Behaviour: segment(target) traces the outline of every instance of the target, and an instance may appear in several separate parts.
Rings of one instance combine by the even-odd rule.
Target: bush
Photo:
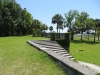
[[[58,44],[59,44],[69,52],[71,51],[69,51],[70,45],[70,36],[69,38],[70,34],[71,33],[65,33],[65,39],[60,40],[56,40]]]
[[[55,33],[50,33],[50,34],[51,40],[50,38],[51,41],[55,41]]]

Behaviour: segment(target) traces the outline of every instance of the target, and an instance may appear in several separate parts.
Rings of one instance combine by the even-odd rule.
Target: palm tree
[[[48,30],[48,27],[45,23],[45,30]]]
[[[47,36],[46,30],[48,30],[48,27],[45,23],[45,30],[44,28],[45,36]]]
[[[43,24],[42,29],[43,31],[44,29],[44,33],[47,28],[48,30],[48,26],[46,29],[46,24]]]
[[[51,26],[50,25],[49,29],[52,33],[53,27],[54,26]]]
[[[57,24],[57,34],[58,32],[58,27],[62,25],[63,23],[63,17],[59,14],[57,14],[53,16],[52,21],[53,24]]]
[[[57,24],[57,33],[58,33],[58,29],[60,26],[62,26],[63,23],[63,17],[60,14],[56,14],[52,17],[52,22],[53,24]],[[59,38],[61,36],[59,35],[59,37],[58,37],[58,34],[57,34],[57,38]],[[60,34],[60,33],[59,33]]]
[[[33,27],[35,30],[35,34],[37,34],[37,29],[41,28],[40,27],[40,21],[36,19],[34,19],[33,23]]]
[[[42,24],[41,29],[41,36],[45,36],[45,30],[49,29],[47,28],[49,27],[45,24]]]

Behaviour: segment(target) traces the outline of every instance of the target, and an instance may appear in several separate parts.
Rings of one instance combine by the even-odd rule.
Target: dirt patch
[[[4,50],[0,50],[0,52],[4,52]]]
[[[83,50],[76,50],[76,52],[81,52],[85,50]]]

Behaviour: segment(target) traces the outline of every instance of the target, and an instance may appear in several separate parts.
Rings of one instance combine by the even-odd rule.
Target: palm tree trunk
[[[59,34],[60,32],[60,27],[59,29]]]
[[[59,29],[59,39],[60,37],[60,27]]]
[[[58,23],[57,25],[57,34],[58,32]]]
[[[57,26],[57,39],[59,39],[58,28],[58,23]]]

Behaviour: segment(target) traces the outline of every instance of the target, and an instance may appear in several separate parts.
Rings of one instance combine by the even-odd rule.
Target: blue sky
[[[31,13],[34,19],[37,19],[41,21],[49,26],[53,26],[54,27],[54,31],[56,31],[56,23],[54,26],[51,22],[52,18],[55,14],[61,14],[64,18],[64,13],[66,13],[70,10],[74,10],[75,9],[79,11],[80,12],[84,11],[88,13],[90,16],[90,17],[95,19],[98,18],[100,19],[100,8],[99,10],[100,4],[100,0],[16,0],[16,2],[20,4],[22,8],[26,8],[28,11],[29,12]],[[64,29],[63,32],[65,32],[68,30]]]

